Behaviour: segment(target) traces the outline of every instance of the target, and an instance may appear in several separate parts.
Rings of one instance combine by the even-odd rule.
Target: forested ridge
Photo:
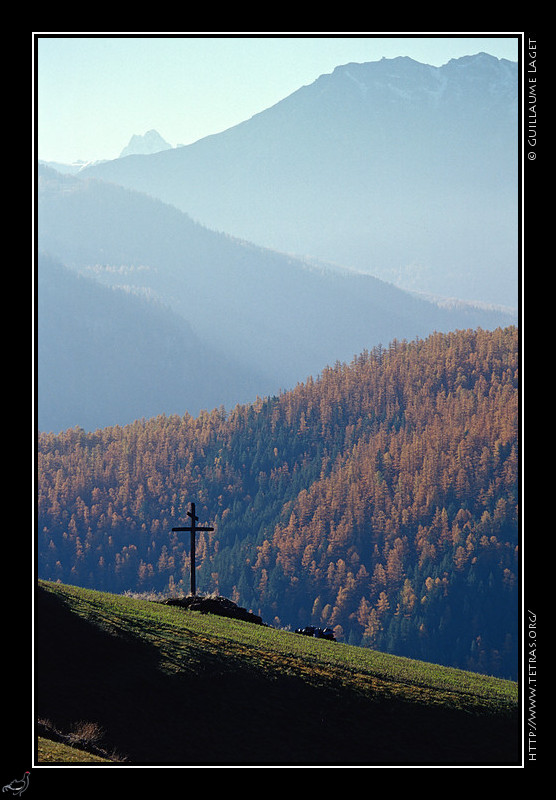
[[[38,577],[115,592],[188,592],[189,583],[189,543],[185,534],[172,534],[171,527],[184,524],[190,501],[195,503],[200,522],[214,526],[214,533],[197,535],[198,591],[224,594],[277,626],[322,625],[334,628],[337,639],[398,654],[512,678],[517,678],[518,624],[518,332],[512,327],[493,331],[473,330],[434,334],[423,340],[395,341],[328,368],[290,391],[226,411],[222,408],[191,415],[162,416],[87,433],[76,427],[57,434],[37,434]]]

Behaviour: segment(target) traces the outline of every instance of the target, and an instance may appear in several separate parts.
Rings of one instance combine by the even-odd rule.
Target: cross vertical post
[[[199,520],[195,515],[195,505],[193,502],[192,507],[192,513],[188,512],[188,516],[192,516],[192,521],[190,531],[190,585],[191,595],[196,595],[196,565],[195,561],[196,553],[195,554],[196,546],[195,535],[196,531],[195,522]]]
[[[197,532],[214,531],[214,527],[197,527],[198,518],[195,512],[195,503],[191,503],[191,510],[186,513],[191,519],[191,526],[183,527],[176,527],[172,528],[172,532],[177,532],[190,531],[190,560],[191,564],[190,585],[190,592],[192,596],[196,596],[196,578],[195,571],[196,567],[195,562],[195,535]]]

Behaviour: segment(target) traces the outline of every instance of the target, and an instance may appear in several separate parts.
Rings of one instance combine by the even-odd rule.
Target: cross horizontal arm
[[[194,530],[197,532],[214,531],[214,527],[196,527],[192,528],[191,526],[189,527],[173,527],[172,530],[173,532],[188,531]]]

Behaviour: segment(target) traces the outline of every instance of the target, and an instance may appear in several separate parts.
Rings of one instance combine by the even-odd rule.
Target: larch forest
[[[197,536],[197,586],[200,592],[224,595],[257,613],[270,625],[293,628],[309,624],[332,627],[338,641],[514,679],[517,675],[518,631],[518,334],[515,327],[435,333],[425,339],[395,341],[360,354],[349,363],[336,363],[292,390],[226,411],[223,407],[193,415],[164,415],[88,432],[76,427],[59,433],[37,433],[38,577],[113,592],[186,594],[189,586],[189,540],[170,529],[185,522],[190,502],[195,501],[200,523],[214,526],[214,532]]]

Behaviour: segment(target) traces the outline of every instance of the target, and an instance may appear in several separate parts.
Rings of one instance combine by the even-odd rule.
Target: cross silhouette
[[[187,516],[191,517],[191,526],[185,527],[176,527],[172,528],[172,532],[177,532],[190,531],[191,571],[190,581],[191,583],[191,595],[196,595],[195,557],[195,532],[214,531],[214,527],[196,527],[196,523],[199,519],[195,514],[195,503],[191,503],[191,511],[187,511]]]

